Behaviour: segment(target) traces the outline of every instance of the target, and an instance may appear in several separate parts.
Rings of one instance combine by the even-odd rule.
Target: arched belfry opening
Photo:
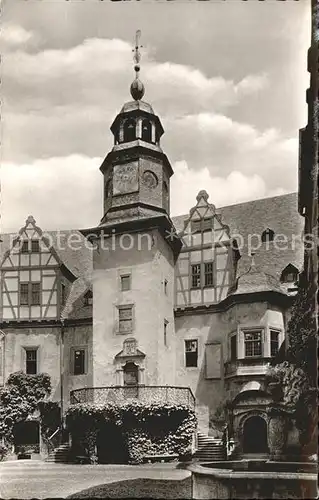
[[[123,131],[124,142],[130,142],[135,140],[136,138],[136,123],[134,119],[130,118],[124,122]]]
[[[149,119],[144,119],[142,122],[142,140],[146,142],[152,142],[152,124]]]
[[[257,415],[249,417],[245,422],[243,429],[243,453],[248,454],[262,454],[268,452],[267,433],[267,424],[264,418]]]

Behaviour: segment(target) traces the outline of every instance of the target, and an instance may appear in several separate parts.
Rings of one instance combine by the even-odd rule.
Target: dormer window
[[[150,121],[146,119],[145,118],[142,122],[142,140],[146,142],[152,142],[152,125]]]
[[[130,142],[135,140],[136,138],[136,124],[134,120],[132,119],[128,119],[124,124],[124,142]]]
[[[275,234],[273,230],[269,228],[266,228],[268,229],[264,230],[261,236],[261,240],[264,244],[264,242],[269,242],[274,240],[274,234]]]
[[[299,272],[297,268],[291,264],[290,264],[282,271],[281,278],[281,282],[286,283],[294,283],[298,281],[298,278]]]

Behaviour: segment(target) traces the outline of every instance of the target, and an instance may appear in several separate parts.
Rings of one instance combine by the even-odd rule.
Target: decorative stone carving
[[[271,407],[268,412],[268,444],[270,453],[273,459],[279,459],[283,454],[286,446],[287,438],[287,418],[284,412],[277,408]]]
[[[113,194],[114,196],[122,194],[130,193],[138,191],[138,162],[132,162],[125,164],[115,165],[113,171]]]

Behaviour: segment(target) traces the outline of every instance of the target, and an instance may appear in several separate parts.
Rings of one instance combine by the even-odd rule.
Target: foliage
[[[67,413],[66,420],[74,442],[80,443],[88,456],[94,457],[97,436],[100,429],[108,423],[120,426],[131,463],[140,463],[146,454],[158,455],[165,454],[185,455],[191,446],[192,435],[196,426],[196,419],[194,411],[183,405],[166,403],[162,404],[156,403],[148,404],[137,401],[130,401],[121,405],[109,403],[103,405],[89,404],[80,404],[70,407]]]
[[[266,383],[275,400],[295,421],[296,425],[300,432],[300,444],[305,445],[311,444],[317,425],[317,336],[315,306],[315,292],[309,285],[305,286],[301,283],[287,328],[287,333],[289,341],[289,346],[285,355],[285,361],[279,360],[274,365],[270,367],[266,375]]]
[[[0,461],[2,461],[4,459],[8,452],[8,447],[4,445],[0,444]]]
[[[300,286],[292,312],[291,318],[288,324],[287,331],[289,342],[289,346],[286,355],[286,360],[303,370],[307,376],[313,388],[316,386],[317,378],[317,329],[316,320],[315,293],[311,286]]]
[[[43,373],[35,375],[29,375],[22,372],[15,372],[9,376],[5,387],[0,394],[0,437],[3,437],[7,443],[13,442],[13,428],[15,424],[26,419],[28,416],[33,414],[38,408],[38,403],[47,398],[51,392],[51,387],[50,376]]]

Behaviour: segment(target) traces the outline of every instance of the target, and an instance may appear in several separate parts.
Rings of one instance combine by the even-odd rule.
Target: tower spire
[[[132,96],[135,101],[140,100],[143,96],[145,91],[143,83],[139,79],[140,66],[139,63],[141,59],[141,54],[139,49],[143,46],[140,43],[141,31],[137,29],[135,37],[135,46],[132,50],[134,53],[133,59],[135,63],[134,67],[135,73],[135,79],[131,85],[130,90]]]

